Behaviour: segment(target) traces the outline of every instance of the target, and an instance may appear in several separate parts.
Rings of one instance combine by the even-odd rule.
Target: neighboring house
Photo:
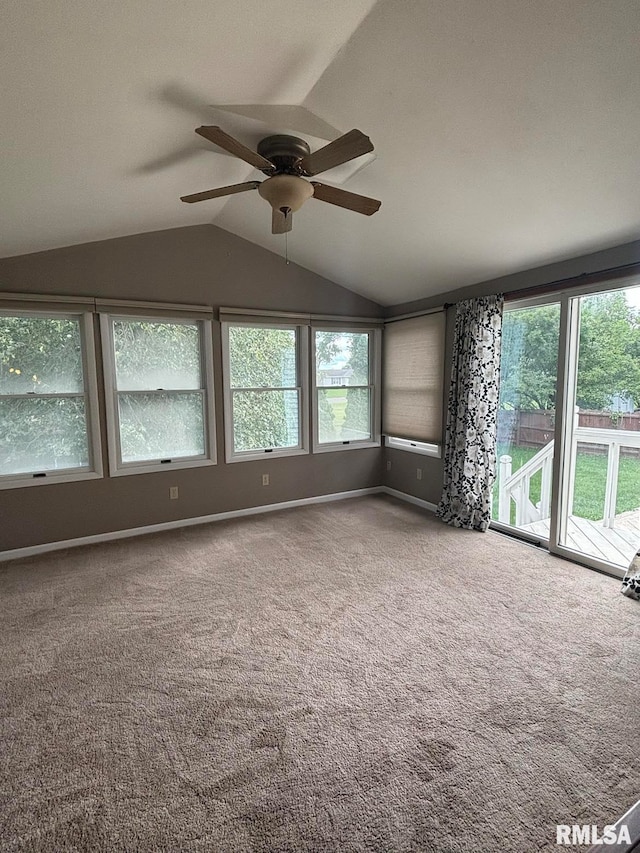
[[[621,413],[632,413],[635,409],[633,400],[630,396],[616,394],[612,396],[610,404],[608,408],[610,412]]]
[[[319,370],[318,381],[318,385],[340,387],[350,385],[350,379],[353,375],[353,369],[347,365],[339,368],[321,367]]]

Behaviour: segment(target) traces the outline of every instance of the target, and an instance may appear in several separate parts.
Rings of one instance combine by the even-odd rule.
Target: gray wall
[[[538,267],[451,291],[444,292],[427,298],[390,306],[385,309],[385,316],[395,316],[479,296],[521,290],[562,280],[640,262],[640,240],[597,252]]]
[[[479,296],[502,292],[516,291],[573,277],[640,262],[640,240],[606,250],[547,265],[420,300],[388,307],[385,311],[386,316],[396,316]],[[441,498],[443,476],[443,466],[441,460],[397,450],[385,448],[384,455],[383,484],[436,504]],[[444,371],[445,418],[453,349],[453,335],[455,320],[455,305],[447,309],[446,353]],[[420,466],[423,470],[421,482],[416,479],[416,470]],[[386,463],[391,460],[391,471],[387,470]]]
[[[219,333],[214,339],[218,452],[218,466],[0,491],[0,550],[8,549],[299,498],[379,485],[381,483],[436,504],[441,497],[443,461],[402,451],[373,449],[229,464],[224,464]],[[383,314],[382,307],[294,264],[286,265],[282,258],[214,226],[197,226],[122,238],[0,260],[0,290],[206,304],[375,317]],[[640,261],[639,241],[618,247],[384,309],[388,317],[484,294],[522,289],[560,279]],[[445,402],[450,375],[455,311],[448,308],[445,369]],[[169,485],[179,485],[180,500],[168,501]],[[261,486],[261,474],[270,473],[271,486]],[[417,480],[416,468],[422,468],[422,480]]]
[[[65,295],[83,295],[122,299],[158,301],[373,317],[383,315],[381,306],[293,264],[286,265],[282,258],[214,226],[196,226],[98,242],[0,260],[0,290]],[[379,485],[382,477],[380,449],[368,449],[229,464],[224,463],[220,337],[216,327],[214,343],[218,464],[214,466],[59,484],[51,484],[0,491],[0,551],[10,549],[248,507]],[[180,500],[169,501],[169,485],[179,485]],[[261,473],[270,473],[270,487],[261,486]],[[100,402],[104,420],[104,400]]]

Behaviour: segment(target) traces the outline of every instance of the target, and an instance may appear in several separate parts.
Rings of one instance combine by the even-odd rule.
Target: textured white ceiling
[[[370,135],[377,149],[371,164],[323,174],[321,180],[382,199],[382,210],[370,219],[311,199],[296,216],[288,244],[290,259],[383,303],[397,303],[640,237],[639,153],[640,5],[636,0],[482,0],[348,0],[286,0],[188,0],[184,3],[120,0],[99,4],[76,0],[11,0],[3,6],[0,40],[1,105],[0,252],[4,256],[109,237],[202,222],[214,223],[276,252],[284,253],[284,238],[271,236],[269,207],[254,193],[193,205],[180,204],[179,195],[261,176],[244,164],[218,151],[192,132],[199,123],[218,123],[250,145],[269,132],[293,130],[317,144],[355,126]]]

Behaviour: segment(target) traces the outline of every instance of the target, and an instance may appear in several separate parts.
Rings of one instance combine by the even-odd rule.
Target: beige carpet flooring
[[[620,583],[496,534],[453,530],[420,510],[380,495],[65,551],[0,566],[0,848],[4,851],[345,851],[415,851],[499,853],[557,850],[555,824],[611,822],[640,797],[639,686],[640,604],[619,595]]]

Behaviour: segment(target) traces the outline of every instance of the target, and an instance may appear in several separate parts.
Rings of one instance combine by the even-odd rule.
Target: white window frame
[[[129,313],[123,314],[100,313],[100,318],[104,374],[109,465],[110,477],[207,466],[216,464],[216,443],[213,376],[212,325],[210,320],[192,316],[165,316]],[[168,459],[154,458],[145,461],[123,462],[121,452],[118,397],[120,393],[133,393],[129,391],[119,392],[117,388],[113,324],[117,321],[166,323],[181,325],[200,325],[200,343],[201,389],[175,391],[175,393],[193,393],[198,390],[202,393],[203,399],[205,452],[201,455]],[[139,393],[153,393],[153,388]],[[173,393],[170,388],[161,393]]]
[[[305,455],[309,453],[309,424],[308,383],[309,361],[308,329],[306,325],[293,322],[273,322],[233,321],[221,322],[223,366],[224,422],[225,430],[225,458],[227,463],[272,459],[289,456]],[[230,327],[242,327],[272,329],[294,329],[296,334],[296,360],[298,385],[292,388],[266,387],[258,389],[264,391],[297,390],[299,405],[299,441],[297,446],[285,448],[266,448],[244,451],[235,451],[233,435],[233,390],[247,391],[256,389],[231,389],[230,380],[230,362],[229,331]]]
[[[0,399],[22,397],[26,397],[31,399],[61,397],[83,397],[85,404],[87,439],[89,462],[87,466],[70,468],[28,472],[17,474],[0,475],[0,489],[8,489],[103,478],[103,474],[96,362],[95,355],[95,342],[92,313],[80,311],[39,311],[0,309],[0,315],[11,317],[28,317],[48,319],[78,319],[81,341],[83,379],[84,391],[75,393],[0,395]]]
[[[323,324],[311,326],[311,360],[312,394],[313,452],[320,453],[379,447],[381,443],[381,344],[381,328]],[[341,333],[366,333],[369,337],[369,384],[363,385],[322,386],[317,384],[316,365],[316,332],[323,331]],[[370,438],[362,439],[319,443],[318,389],[342,387],[346,389],[368,388],[370,392]]]
[[[442,446],[438,444],[412,440],[388,435],[385,438],[385,446],[394,449],[412,452],[421,455],[437,458],[441,458],[442,454]]]

